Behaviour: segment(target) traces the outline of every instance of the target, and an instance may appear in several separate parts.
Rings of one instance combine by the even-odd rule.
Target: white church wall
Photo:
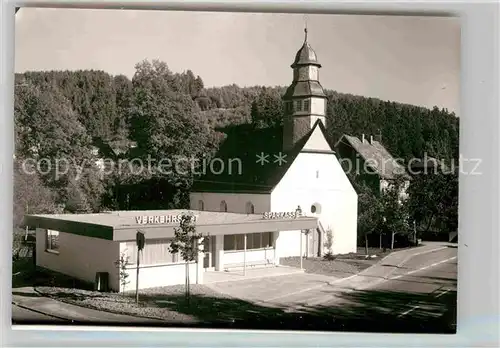
[[[281,181],[273,191],[271,195],[271,210],[276,211],[294,211],[299,204],[304,214],[318,217],[325,230],[331,228],[334,239],[333,252],[337,254],[355,252],[357,239],[357,195],[335,156],[331,154],[309,153],[300,153]],[[300,231],[281,231],[276,241],[278,257],[296,256],[300,255]],[[312,204],[319,204],[321,208],[319,214],[310,213]],[[325,241],[326,236],[322,236],[322,241]],[[305,244],[302,249],[305,253]]]
[[[311,102],[311,113],[314,114],[325,115],[325,99],[323,98],[310,98]]]
[[[331,151],[331,149],[322,132],[320,128],[316,127],[306,143],[303,148],[303,150],[322,151]]]
[[[196,192],[190,193],[190,205],[191,209],[200,210],[199,202],[203,201],[203,210],[208,211],[221,211],[221,202],[225,201],[227,205],[227,212],[240,213],[246,213],[249,201],[254,207],[254,211],[256,214],[270,211],[270,194],[251,194],[229,193]]]

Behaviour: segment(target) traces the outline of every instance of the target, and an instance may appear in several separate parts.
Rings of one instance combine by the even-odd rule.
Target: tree
[[[184,261],[186,266],[186,298],[189,302],[190,294],[189,262],[198,261],[198,257],[201,250],[201,245],[202,235],[196,232],[195,220],[193,215],[185,214],[181,217],[180,226],[174,229],[174,237],[169,248],[171,253],[175,254],[179,253],[181,257]]]
[[[14,207],[14,226],[18,227],[22,226],[25,214],[46,214],[55,213],[57,210],[53,192],[44,185],[37,172],[35,167],[17,158],[14,162],[14,172],[13,176],[14,182],[14,195],[13,199]]]
[[[387,188],[383,190],[381,197],[382,215],[383,221],[382,226],[383,230],[391,235],[391,243],[390,245],[391,251],[394,247],[394,243],[395,235],[398,234],[406,235],[411,232],[409,222],[408,205],[406,200],[401,195],[406,179],[402,176],[397,176],[390,184]]]
[[[369,240],[368,236],[373,233],[377,232],[380,233],[380,229],[383,221],[382,219],[383,207],[380,199],[374,195],[373,191],[365,184],[362,183],[357,185],[356,184],[358,196],[358,237],[364,238],[365,250],[365,254],[368,255]]]
[[[283,104],[280,93],[277,89],[264,87],[257,96],[251,105],[251,114],[252,122],[257,128],[266,127],[272,127],[278,125],[282,125],[283,119]]]
[[[130,110],[131,136],[137,143],[137,157],[146,161],[153,160],[149,170],[151,180],[159,180],[180,191],[187,192],[193,179],[194,169],[202,163],[200,160],[204,155],[211,154],[217,146],[219,141],[219,136],[209,124],[190,95],[182,93],[178,80],[168,69],[165,63],[153,61],[153,63],[145,62],[138,64],[136,73],[133,78],[134,94]]]
[[[334,257],[332,249],[333,245],[333,232],[330,227],[325,231],[326,233],[326,240],[324,244],[325,248],[326,246],[327,251],[324,256],[325,259],[328,260],[332,260],[335,258]]]
[[[114,262],[116,267],[118,268],[121,288],[122,291],[125,292],[126,286],[131,282],[128,280],[129,274],[127,270],[130,264],[129,259],[131,258],[125,253],[127,252],[121,252],[120,254],[120,258]]]
[[[420,232],[427,232],[433,227],[445,232],[455,231],[458,227],[458,175],[454,173],[444,174],[446,173],[422,173],[414,176],[411,184],[409,188],[409,208],[411,216]]]
[[[66,194],[65,211],[72,213],[88,213],[92,212],[91,206],[87,199],[86,195],[84,194],[78,184],[75,180],[71,180],[66,190]]]

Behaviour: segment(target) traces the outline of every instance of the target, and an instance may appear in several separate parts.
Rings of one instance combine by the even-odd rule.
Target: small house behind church
[[[406,171],[402,161],[395,159],[383,145],[371,136],[368,138],[363,134],[361,139],[350,135],[344,134],[335,145],[335,149],[341,161],[344,170],[352,175],[357,176],[371,188],[376,192],[380,192],[387,188],[399,174],[406,178],[402,195],[406,196],[406,188],[408,187],[410,178]]]

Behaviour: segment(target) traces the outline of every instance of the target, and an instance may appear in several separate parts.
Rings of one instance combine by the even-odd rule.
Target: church
[[[268,212],[288,212],[300,209],[303,215],[317,217],[317,226],[302,237],[300,231],[279,231],[255,234],[249,237],[246,250],[248,262],[262,263],[262,250],[269,249],[274,252],[272,263],[279,263],[280,258],[294,256],[321,256],[328,252],[339,254],[355,252],[357,244],[357,195],[326,136],[326,113],[327,97],[319,80],[319,71],[321,67],[316,54],[307,40],[307,29],[305,29],[305,39],[292,64],[293,80],[283,97],[284,111],[283,127],[257,129],[246,126],[235,127],[227,132],[227,137],[215,157],[225,163],[237,161],[240,165],[240,171],[229,168],[222,172],[210,172],[195,181],[190,196],[190,205],[193,210],[253,214],[264,214]],[[229,234],[205,238],[205,263],[207,268],[218,270],[230,269],[239,265],[244,244],[243,235]],[[222,251],[223,257],[216,256]],[[328,245],[329,238],[333,243]]]

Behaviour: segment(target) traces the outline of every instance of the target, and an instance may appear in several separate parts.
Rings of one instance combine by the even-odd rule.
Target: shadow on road
[[[377,332],[432,333],[455,333],[456,313],[456,293],[450,292],[440,298],[434,298],[426,294],[413,294],[388,291],[358,291],[341,294],[345,304],[341,306],[314,306],[291,312],[282,307],[278,308],[272,308],[259,305],[238,299],[192,296],[189,304],[183,296],[175,296],[149,295],[143,299],[151,305],[164,307],[174,311],[194,316],[202,322],[215,327],[229,327],[241,329],[284,330],[352,331]],[[397,316],[415,306],[419,306],[418,310],[413,311],[402,317]]]

